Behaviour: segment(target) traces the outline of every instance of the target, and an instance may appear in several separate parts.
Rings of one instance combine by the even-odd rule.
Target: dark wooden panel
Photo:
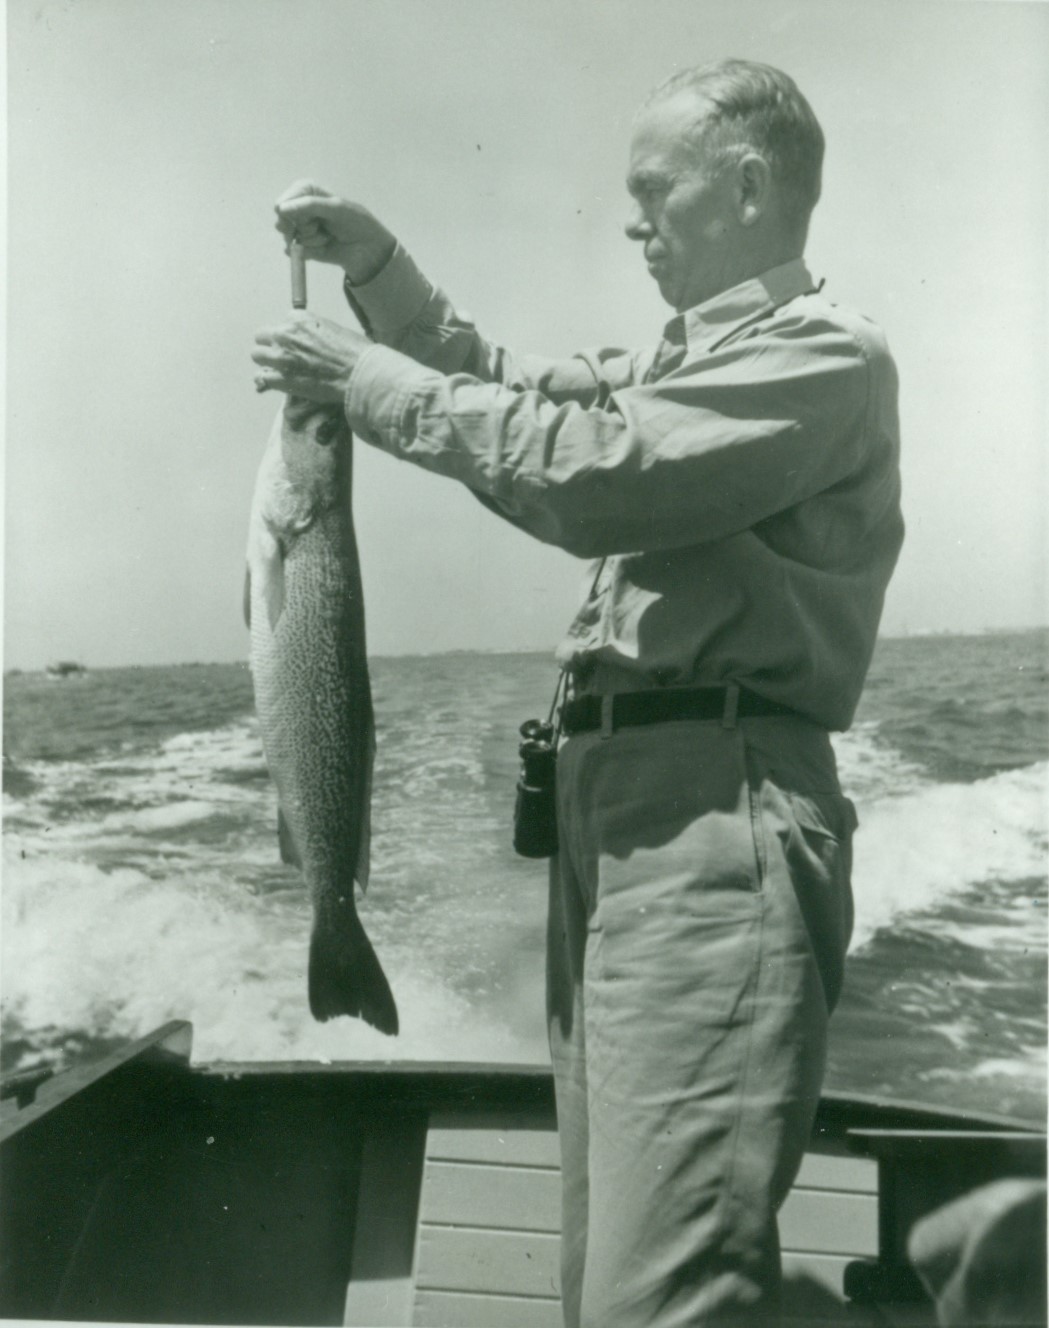
[[[116,1170],[134,1168],[139,1158],[170,1137],[171,1124],[185,1100],[191,1027],[174,1022],[93,1065],[72,1069],[42,1085],[33,1101],[6,1120],[0,1133],[2,1176],[0,1212],[0,1315],[12,1318],[51,1317],[62,1278],[102,1187]]]
[[[553,1119],[554,1095],[551,1071],[543,1066],[472,1063],[365,1062],[338,1062],[327,1066],[311,1062],[254,1063],[211,1063],[195,1071],[202,1078],[250,1083],[266,1087],[279,1085],[324,1087],[354,1101],[360,1111],[401,1113],[407,1111],[540,1112]]]
[[[1046,1174],[1046,1138],[1045,1133],[979,1130],[932,1130],[922,1127],[911,1129],[856,1129],[848,1134],[853,1148],[879,1159],[879,1257],[884,1263],[906,1264],[906,1242],[911,1229],[921,1217],[976,1187],[1009,1176],[1042,1179]]]
[[[308,1325],[341,1323],[352,1238],[356,1172],[327,1165],[315,1157],[303,1156],[293,1165],[240,1165],[234,1160],[203,1162],[191,1152],[181,1148],[170,1155],[149,1157],[129,1173],[111,1175],[102,1187],[53,1306],[55,1318],[115,1321]]]
[[[115,1089],[125,1088],[145,1070],[154,1079],[154,1072],[162,1067],[171,1067],[186,1073],[192,1037],[191,1025],[183,1021],[172,1021],[145,1037],[137,1040],[96,1062],[71,1067],[58,1076],[43,1079],[30,1102],[14,1115],[5,1120],[0,1135],[0,1144],[5,1145],[19,1136],[30,1136],[46,1118],[66,1118],[69,1110],[82,1111],[102,1096],[111,1109],[111,1096]]]

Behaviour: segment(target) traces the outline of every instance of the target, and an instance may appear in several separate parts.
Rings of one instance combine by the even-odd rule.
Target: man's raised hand
[[[275,203],[276,227],[287,241],[294,239],[300,243],[307,258],[341,266],[353,284],[361,284],[373,278],[390,259],[397,240],[368,210],[357,204],[337,196],[310,180],[300,180],[291,185]]]
[[[276,390],[317,403],[342,404],[357,358],[372,345],[362,334],[329,320],[303,311],[293,313],[280,325],[259,331],[251,356],[256,365],[255,386],[258,392]]]

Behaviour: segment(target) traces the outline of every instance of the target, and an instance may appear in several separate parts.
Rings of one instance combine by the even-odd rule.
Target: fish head
[[[257,478],[253,510],[253,526],[266,528],[285,546],[310,526],[322,513],[343,504],[348,509],[350,497],[351,434],[340,409],[289,397],[281,413],[276,418]]]
[[[296,397],[287,397],[280,427],[280,449],[292,483],[309,490],[330,489],[333,499],[340,489],[338,482],[349,462],[349,427],[340,405],[322,405]]]
[[[349,433],[341,407],[333,404],[323,404],[288,395],[285,400],[282,416],[283,427],[298,438],[308,437],[324,448],[336,443],[339,433]]]
[[[281,453],[289,484],[304,497],[323,508],[345,498],[350,460],[350,433],[341,406],[322,405],[291,396],[286,401],[281,421]]]

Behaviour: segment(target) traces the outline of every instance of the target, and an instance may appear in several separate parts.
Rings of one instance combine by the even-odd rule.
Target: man
[[[341,404],[357,437],[467,485],[492,508],[533,535],[598,561],[590,591],[558,653],[573,686],[558,763],[559,856],[552,861],[548,943],[548,1011],[563,1159],[563,1299],[566,1324],[611,1328],[767,1321],[776,1311],[780,1272],[775,1216],[800,1164],[821,1087],[828,1016],[839,994],[852,917],[849,871],[854,812],[839,788],[827,731],[849,726],[869,663],[885,589],[901,544],[895,371],[879,331],[822,298],[801,260],[811,211],[819,195],[824,138],[810,108],[789,77],[764,65],[729,61],[676,75],[650,96],[635,121],[627,184],[634,203],[627,229],[674,314],[653,352],[593,351],[563,362],[515,357],[483,340],[370,214],[309,185],[295,186],[278,204],[278,228],[301,239],[309,255],[345,268],[347,294],[369,337],[302,315],[257,339],[258,386]]]

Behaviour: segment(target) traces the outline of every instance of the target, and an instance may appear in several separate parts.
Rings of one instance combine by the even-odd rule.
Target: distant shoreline
[[[1041,625],[960,630],[948,629],[913,629],[908,631],[879,634],[878,643],[950,638],[960,640],[1012,636],[1025,636],[1049,632],[1049,623]],[[370,662],[429,658],[435,659],[471,656],[496,657],[552,656],[557,644],[553,643],[546,647],[512,649],[496,648],[460,648],[449,650],[368,654]],[[96,664],[83,666],[83,673],[160,668],[248,667],[246,652],[243,657],[221,660],[185,660],[146,663]],[[12,666],[4,669],[3,677],[47,675],[49,666],[42,664],[38,666]]]

